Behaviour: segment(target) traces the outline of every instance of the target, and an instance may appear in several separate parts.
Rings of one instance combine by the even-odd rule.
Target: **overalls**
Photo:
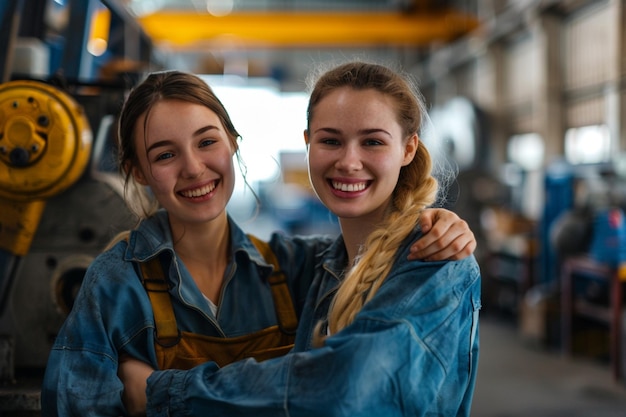
[[[208,361],[214,361],[221,367],[241,359],[252,357],[260,361],[286,354],[293,346],[297,324],[297,319],[284,274],[280,269],[277,259],[268,244],[253,236],[248,235],[266,261],[274,266],[273,274],[268,278],[274,301],[278,324],[247,335],[232,338],[208,336],[178,330],[163,268],[158,257],[140,264],[143,284],[149,296],[154,314],[156,337],[155,347],[159,369],[179,369],[186,370]]]

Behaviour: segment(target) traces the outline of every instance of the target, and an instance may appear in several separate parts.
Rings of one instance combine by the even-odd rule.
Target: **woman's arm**
[[[120,378],[125,383],[124,401],[130,416],[177,416],[198,415],[231,416],[253,415],[258,417],[340,415],[360,416],[367,415],[401,416],[407,402],[419,402],[423,410],[429,410],[437,397],[437,389],[447,372],[440,363],[415,340],[411,340],[412,333],[405,323],[397,322],[383,328],[376,322],[361,321],[354,324],[369,327],[368,331],[355,334],[343,332],[329,339],[328,346],[306,352],[291,353],[283,357],[263,362],[248,360],[237,362],[220,369],[212,361],[187,371],[173,370],[153,371],[148,365],[135,360],[129,360],[120,364]],[[419,391],[419,398],[401,398],[402,392],[416,394],[420,369],[428,370],[428,382]]]
[[[147,399],[146,394],[147,380],[154,371],[154,368],[146,363],[127,356],[120,357],[118,372],[119,379],[124,382],[124,389],[122,397],[128,416],[140,416],[145,415]]]
[[[441,208],[430,208],[424,210],[420,218],[420,227],[424,235],[412,245],[408,260],[417,260],[436,261],[443,260],[459,260],[467,257],[474,253],[477,245],[475,237],[468,224],[455,213],[449,210]],[[318,253],[325,250],[333,241],[326,236],[319,237],[293,238],[285,238],[293,247],[301,250]],[[302,257],[292,257],[288,261],[291,268],[302,271],[307,270],[310,264],[303,265],[307,262],[301,261]],[[272,239],[272,245],[276,251],[281,251],[284,244],[276,233]],[[294,254],[293,248],[287,248],[286,254]],[[312,258],[304,258],[310,261]]]
[[[472,259],[455,263],[421,263],[421,273],[412,273],[413,262],[397,277],[387,281],[371,302],[359,315],[354,323],[339,333],[327,339],[324,347],[306,352],[291,353],[283,357],[261,362],[246,360],[219,369],[214,363],[207,363],[188,371],[169,370],[152,372],[147,366],[125,361],[120,368],[120,376],[127,388],[126,395],[136,395],[142,398],[133,398],[136,416],[145,411],[147,394],[147,416],[205,415],[226,416],[249,415],[262,416],[374,415],[469,415],[468,401],[473,391],[477,354],[477,312],[480,305],[480,280]]]
[[[470,256],[476,248],[476,241],[473,233],[466,222],[449,209],[424,209],[420,221],[420,226],[424,235],[413,244],[408,259],[433,261],[446,260],[459,260]],[[294,299],[296,309],[299,316],[307,293],[313,278],[313,274],[317,261],[317,255],[325,251],[332,243],[334,239],[324,236],[303,236],[289,237],[275,232],[269,242],[278,259],[281,266],[287,277]]]

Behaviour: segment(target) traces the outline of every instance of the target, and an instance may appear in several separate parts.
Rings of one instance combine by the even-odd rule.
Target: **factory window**
[[[533,133],[526,133],[512,136],[509,141],[507,151],[509,160],[517,165],[524,170],[531,171],[539,169],[543,165],[544,157],[544,143],[542,138],[539,134]]]
[[[607,125],[590,125],[576,128],[571,128],[566,131],[565,138],[565,154],[566,160],[572,164],[592,164],[609,162],[611,158],[611,143],[609,131]]]
[[[211,86],[228,111],[233,122],[241,137],[239,145],[242,158],[246,165],[246,179],[252,184],[260,181],[277,180],[280,174],[279,157],[281,151],[305,151],[303,132],[306,127],[306,109],[308,96],[305,92],[289,93],[281,92],[275,81],[268,79],[253,79],[234,76],[212,76],[204,75],[203,77]],[[237,188],[243,188],[243,180],[238,180]]]
[[[202,77],[209,83],[226,108],[241,138],[239,145],[240,154],[245,164],[244,170],[247,181],[257,193],[261,193],[264,186],[273,184],[278,186],[282,183],[280,161],[282,152],[300,152],[303,156],[306,150],[304,141],[303,132],[306,127],[306,108],[308,101],[307,92],[297,92],[289,93],[281,92],[276,81],[270,79],[223,76],[203,75]],[[257,204],[253,195],[246,188],[241,172],[236,170],[237,177],[234,191],[229,206],[229,213],[236,219],[259,236],[267,237],[265,224],[261,230],[256,228],[258,223],[263,223],[254,214]],[[263,219],[272,230],[281,228]],[[304,155],[300,161],[306,166]]]

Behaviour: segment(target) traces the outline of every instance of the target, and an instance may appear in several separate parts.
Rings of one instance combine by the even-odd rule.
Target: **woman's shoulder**
[[[416,260],[408,260],[405,255],[402,259],[397,259],[388,278],[390,281],[395,280],[413,282],[411,287],[415,287],[415,281],[419,282],[418,286],[427,285],[432,281],[431,285],[445,285],[453,287],[459,287],[464,290],[473,285],[475,282],[480,280],[480,268],[474,256],[472,255],[460,260],[428,261]]]
[[[108,287],[124,285],[134,285],[135,281],[140,283],[137,276],[136,269],[132,261],[126,259],[126,254],[128,246],[128,241],[124,239],[119,241],[95,257],[88,267],[85,274],[82,285],[93,287]]]
[[[156,254],[166,250],[173,251],[173,243],[167,213],[163,209],[152,216],[141,220],[135,229],[130,230],[126,239],[121,239],[127,241],[127,246],[124,246],[124,259],[128,261],[142,261],[152,257]]]
[[[474,257],[470,256],[457,261],[411,261],[404,259],[398,260],[372,301],[371,308],[382,308],[386,305],[390,307],[392,311],[391,315],[403,316],[411,311],[417,312],[432,308],[445,306],[453,307],[467,299],[478,304],[480,297],[480,269]]]

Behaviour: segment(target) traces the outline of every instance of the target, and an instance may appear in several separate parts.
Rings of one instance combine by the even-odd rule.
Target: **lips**
[[[198,188],[187,190],[180,191],[179,194],[185,197],[190,198],[198,198],[206,195],[210,193],[214,190],[216,186],[216,182],[211,182],[211,183]]]
[[[349,183],[345,183],[338,181],[333,180],[331,183],[333,189],[344,192],[356,192],[363,191],[368,186],[368,182]]]

